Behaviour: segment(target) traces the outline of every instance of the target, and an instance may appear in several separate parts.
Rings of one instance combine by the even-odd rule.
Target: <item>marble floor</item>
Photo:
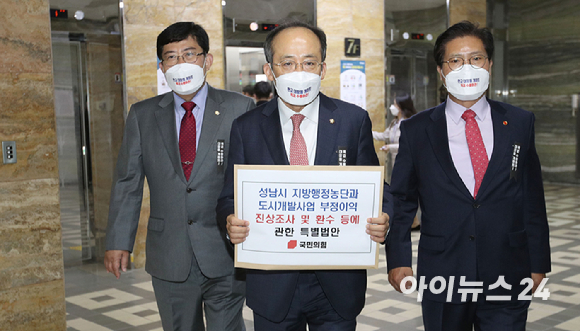
[[[106,272],[101,264],[86,263],[65,269],[66,306],[67,310],[67,331],[107,331],[111,330],[126,331],[162,331],[161,325],[152,288],[150,276],[141,269],[130,270],[118,280]],[[534,297],[529,312],[527,330],[534,331],[552,330],[557,331],[580,331],[580,187],[546,184],[545,190],[551,233],[552,257],[552,268],[547,285],[551,296],[545,301]],[[423,330],[420,307],[415,295],[406,296],[394,291],[387,281],[384,251],[381,255],[380,269],[369,271],[366,307],[359,317],[357,330],[365,331],[378,330],[395,330],[400,331]],[[244,316],[248,331],[253,330],[251,311],[245,307]],[[416,255],[419,233],[413,233],[413,248]]]

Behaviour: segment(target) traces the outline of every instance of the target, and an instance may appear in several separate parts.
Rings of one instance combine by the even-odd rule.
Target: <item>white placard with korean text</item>
[[[243,243],[236,245],[235,256],[235,267],[269,270],[310,269],[359,269],[378,268],[378,244],[371,240],[366,232],[367,218],[377,217],[381,211],[384,180],[383,167],[379,166],[287,166],[235,165],[235,205],[237,217],[250,222],[250,234]]]

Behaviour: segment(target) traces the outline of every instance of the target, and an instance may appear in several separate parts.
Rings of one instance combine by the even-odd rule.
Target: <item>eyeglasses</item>
[[[443,62],[448,64],[449,68],[453,71],[461,70],[466,62],[470,64],[473,68],[477,69],[482,68],[485,64],[488,57],[480,55],[475,55],[470,58],[466,60],[460,57],[455,57],[451,58],[447,61],[443,61]]]
[[[196,63],[199,57],[204,54],[203,52],[199,53],[189,52],[187,52],[181,55],[173,55],[175,54],[167,55],[163,61],[164,63],[171,66],[176,64],[179,62],[179,58],[182,58],[184,62],[189,63]]]
[[[304,71],[309,72],[315,72],[323,63],[317,61],[311,60],[306,60],[302,62],[297,62],[293,60],[285,60],[279,63],[274,63],[274,65],[279,66],[284,73],[290,73],[296,71],[299,65],[301,66]]]

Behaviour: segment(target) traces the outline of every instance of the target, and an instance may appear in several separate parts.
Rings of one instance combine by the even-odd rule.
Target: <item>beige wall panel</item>
[[[0,2],[0,10],[3,14],[0,26],[0,91],[0,141],[15,140],[17,148],[17,164],[0,165],[0,256],[0,330],[5,331],[34,331],[39,330],[62,331],[66,330],[59,198],[57,148],[54,108],[49,7],[49,0],[32,0],[28,1],[4,0]]]

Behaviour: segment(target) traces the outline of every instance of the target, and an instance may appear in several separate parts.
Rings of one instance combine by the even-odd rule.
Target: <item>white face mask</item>
[[[275,79],[275,84],[276,90],[281,99],[289,104],[297,106],[303,106],[309,104],[318,96],[321,83],[321,77],[317,74],[300,71],[295,71],[295,72],[284,74],[276,78]]]
[[[187,63],[181,63],[173,66],[166,71],[165,75],[168,86],[176,93],[180,95],[190,95],[198,91],[205,81],[205,76],[203,68],[195,64]]]
[[[485,93],[489,85],[489,73],[486,69],[480,68],[476,69],[466,63],[461,70],[455,71],[451,71],[446,77],[441,71],[441,75],[445,78],[445,86],[450,94],[462,101],[469,101],[476,100]]]
[[[390,109],[392,115],[396,117],[399,113],[399,109],[393,104],[394,105],[391,105],[389,109]]]

